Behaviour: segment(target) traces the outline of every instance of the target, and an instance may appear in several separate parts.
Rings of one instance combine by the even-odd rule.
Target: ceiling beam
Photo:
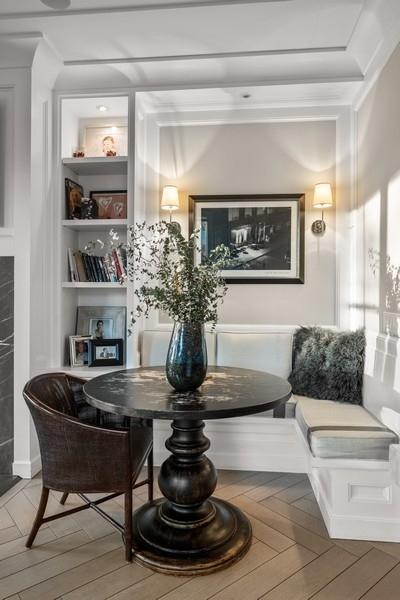
[[[101,59],[92,59],[70,60],[64,61],[64,66],[79,66],[113,64],[131,64],[144,63],[167,62],[216,59],[239,58],[292,55],[307,54],[334,53],[341,53],[346,52],[347,46],[328,46],[330,47],[300,48],[292,48],[276,50],[235,51],[225,52],[191,54],[133,57]]]
[[[124,13],[173,10],[182,9],[204,8],[217,7],[228,7],[255,4],[266,4],[292,2],[296,0],[196,0],[190,1],[179,2],[173,1],[163,3],[151,2],[129,6],[124,6],[102,7],[83,9],[49,10],[25,12],[0,13],[0,20],[19,20],[23,19],[61,17]]]

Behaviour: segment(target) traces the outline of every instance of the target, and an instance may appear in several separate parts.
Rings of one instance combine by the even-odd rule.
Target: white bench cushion
[[[158,331],[146,330],[142,332],[141,351],[141,366],[160,366],[165,365],[170,341],[172,333],[171,331]],[[205,335],[206,339],[208,360],[208,365],[215,365],[215,351],[216,345],[215,338],[215,334],[207,333]]]
[[[300,397],[296,405],[296,418],[299,426],[310,447],[312,453],[315,457],[324,458],[348,458],[359,459],[388,460],[389,446],[398,442],[397,435],[387,428],[364,408],[361,406],[330,401]]]

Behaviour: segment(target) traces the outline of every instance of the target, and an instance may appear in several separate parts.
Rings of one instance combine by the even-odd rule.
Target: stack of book
[[[102,256],[98,256],[86,253],[79,250],[74,250],[70,248],[68,251],[68,258],[71,282],[115,282],[123,283],[126,279],[126,252],[122,249],[114,249],[113,251]]]

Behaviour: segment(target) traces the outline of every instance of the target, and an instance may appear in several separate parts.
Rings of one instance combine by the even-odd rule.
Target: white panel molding
[[[8,20],[15,20],[39,18],[80,16],[85,15],[93,15],[122,13],[177,10],[184,10],[196,8],[224,7],[228,7],[252,4],[263,4],[289,2],[293,0],[193,0],[184,2],[172,2],[158,3],[144,2],[140,4],[107,7],[103,7],[80,9],[56,10],[43,10],[26,12],[0,13],[1,19]]]
[[[347,51],[347,46],[327,46],[324,47],[283,48],[278,50],[274,49],[265,50],[234,51],[168,55],[143,56],[116,58],[68,60],[64,61],[64,66],[110,65],[117,64],[136,64],[145,63],[168,62],[219,59],[246,58],[295,55],[312,54],[339,53],[343,53]]]

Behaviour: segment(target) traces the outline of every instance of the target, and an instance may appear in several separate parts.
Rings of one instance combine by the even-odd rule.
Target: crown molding
[[[225,52],[174,55],[152,56],[100,59],[87,59],[64,61],[64,66],[76,66],[124,64],[149,63],[200,60],[240,58],[247,58],[271,56],[279,56],[305,54],[338,53],[346,52],[347,46],[327,46],[329,47],[303,48],[291,48],[276,50],[233,51]]]
[[[38,18],[47,18],[107,14],[141,12],[173,10],[183,10],[197,8],[224,7],[228,7],[255,4],[263,4],[292,2],[295,0],[193,0],[195,1],[138,4],[133,6],[121,6],[90,8],[86,9],[45,10],[26,12],[0,13],[1,20],[16,20]]]

